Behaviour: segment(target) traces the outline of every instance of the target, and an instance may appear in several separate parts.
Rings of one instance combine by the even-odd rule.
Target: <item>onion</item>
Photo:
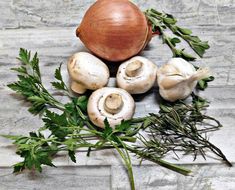
[[[98,0],[89,8],[84,17],[82,21],[80,26],[76,29],[76,34],[90,51],[96,55],[109,61],[122,61],[127,59],[137,54],[142,51],[151,39],[152,35],[151,27],[148,23],[147,19],[138,7],[128,0]]]

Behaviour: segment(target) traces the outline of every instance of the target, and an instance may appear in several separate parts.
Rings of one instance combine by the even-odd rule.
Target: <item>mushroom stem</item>
[[[141,61],[137,60],[136,60],[132,62],[127,65],[126,70],[126,75],[130,77],[134,77],[138,75],[140,72],[143,65],[143,63]]]
[[[121,109],[123,105],[123,101],[121,95],[114,93],[110,94],[110,95],[106,97],[104,104],[104,106],[105,110],[109,113],[114,114],[118,113]]]
[[[81,94],[86,93],[84,92],[88,89],[84,88],[84,86],[83,85],[75,81],[71,81],[71,87],[72,91],[77,92],[75,93]]]

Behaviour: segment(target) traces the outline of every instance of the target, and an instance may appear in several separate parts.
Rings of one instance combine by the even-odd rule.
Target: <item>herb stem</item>
[[[220,149],[213,144],[208,141],[207,144],[208,144],[210,148],[208,148],[218,156],[221,157],[227,166],[232,167],[233,165],[226,157]]]
[[[118,152],[122,158],[125,164],[127,169],[130,182],[131,188],[131,190],[135,190],[135,186],[133,173],[132,168],[131,160],[129,154],[127,150],[127,146],[119,139],[119,141],[122,145],[125,150],[125,153],[123,153],[123,152],[114,142],[110,141],[110,142],[115,148]]]
[[[158,164],[159,165],[164,167],[181,174],[185,175],[189,175],[191,172],[191,170],[184,168],[168,162],[161,159],[162,158],[155,157],[147,153],[143,152],[141,152],[129,146],[127,146],[127,149],[133,153],[134,153],[140,157],[140,158],[148,160]]]

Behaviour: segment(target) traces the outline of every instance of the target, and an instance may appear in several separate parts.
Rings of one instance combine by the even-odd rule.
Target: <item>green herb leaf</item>
[[[80,96],[77,100],[77,104],[82,110],[82,111],[86,112],[87,110],[88,98],[85,96]]]
[[[21,74],[27,74],[27,71],[25,67],[23,66],[22,66],[18,68],[11,68],[11,70],[15,71]]]
[[[64,85],[62,83],[58,82],[51,82],[52,86],[58,90],[65,90],[66,92],[66,89]]]
[[[105,139],[109,138],[113,131],[113,130],[110,126],[109,121],[108,123],[107,117],[104,121],[105,127],[103,132],[102,137]]]
[[[68,127],[69,125],[66,114],[64,113],[60,115],[56,113],[52,112],[48,110],[47,109],[45,116],[43,118],[44,123],[45,123],[44,127],[50,130],[54,136],[62,140],[69,134],[70,134],[74,131]]]
[[[174,47],[175,45],[176,47],[176,44],[181,42],[182,41],[178,38],[174,37],[175,38],[171,38],[171,40],[170,40]]]
[[[196,57],[193,56],[189,54],[184,51],[183,52],[182,50],[181,54],[180,58],[181,57],[188,61],[192,61],[196,60]]]
[[[75,151],[73,151],[69,150],[68,153],[69,156],[71,160],[75,163],[76,163]]]
[[[179,27],[177,25],[178,32],[179,30],[182,34],[187,35],[193,34],[192,33],[192,31],[190,29]]]
[[[177,22],[174,18],[166,17],[167,18],[163,18],[164,23],[171,24],[175,24]]]
[[[24,158],[24,161],[16,164],[14,166],[14,173],[23,171],[25,168],[29,169],[33,169],[34,167],[37,171],[41,172],[42,170],[41,166],[44,165],[53,166],[50,154],[51,154],[50,150],[52,150],[48,144],[45,140],[46,140],[42,134],[37,134],[34,132],[30,132],[30,136],[29,137],[17,136],[4,136],[13,140],[14,140],[14,144],[17,145],[17,154]]]
[[[186,40],[191,41],[196,43],[201,42],[200,38],[197,36],[193,36],[187,35],[189,36],[184,36]]]
[[[14,167],[13,173],[15,173],[22,172],[25,168],[25,163],[23,162],[18,162],[20,163],[14,164],[13,168]]]
[[[212,81],[214,81],[215,78],[212,76],[209,77],[201,80],[200,80],[197,85],[197,89],[201,90],[205,90],[208,86],[208,83]]]
[[[31,55],[31,52],[23,48],[20,48],[19,57],[18,59],[24,64],[29,64]]]
[[[60,102],[59,102],[54,98],[52,96],[44,87],[41,81],[41,76],[39,68],[39,60],[36,52],[31,60],[31,52],[26,50],[22,48],[20,49],[19,58],[18,58],[21,62],[22,66],[18,68],[12,68],[19,73],[18,77],[18,81],[14,83],[8,84],[8,87],[15,91],[19,94],[25,97],[28,101],[32,103],[31,108],[30,106],[29,111],[33,114],[38,114],[42,113],[49,107],[56,107],[60,109],[64,109],[63,108]]]
[[[131,129],[131,124],[130,126],[131,122],[130,120],[124,120],[120,122],[122,123],[118,125],[115,127],[115,130],[119,131],[117,132],[122,132],[127,131],[130,127]]]
[[[143,129],[146,129],[153,121],[152,122],[152,118],[150,115],[149,117],[145,117],[145,119],[143,123]]]
[[[197,54],[201,57],[204,55],[206,49],[210,49],[208,48],[210,47],[207,42],[200,42],[194,43],[196,42],[190,42],[191,47],[192,47]]]
[[[148,11],[152,12],[157,15],[161,16],[162,14],[162,13],[154,9],[151,9]]]
[[[68,88],[64,82],[61,74],[61,68],[62,64],[60,64],[59,68],[57,68],[54,75],[55,77],[59,82],[53,82],[51,83],[53,87],[57,89],[58,90],[60,90],[68,92]]]

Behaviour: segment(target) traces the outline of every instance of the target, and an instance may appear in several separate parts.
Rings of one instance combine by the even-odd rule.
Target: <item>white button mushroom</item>
[[[195,87],[196,87],[198,81],[209,76],[209,72],[210,73],[208,68],[202,68],[196,71],[196,70],[193,65],[181,58],[173,58],[168,61],[168,63],[164,65],[158,70],[157,74],[157,78],[160,94],[164,99],[173,102],[177,100],[184,99],[190,95]]]
[[[120,65],[120,66],[117,73],[117,83],[118,87],[125,89],[127,91],[132,94],[139,94],[144,93],[151,89],[153,86],[156,80],[157,66],[149,60],[145,58],[140,56],[136,56],[127,61]]]
[[[90,119],[95,125],[99,127],[104,128],[104,121],[106,117],[111,127],[115,127],[116,125],[120,124],[122,120],[127,120],[132,118],[135,110],[135,103],[131,95],[126,91],[122,89],[118,88],[109,87],[106,87],[99,89],[92,93],[88,101],[88,108],[87,106],[88,114]]]
[[[71,78],[71,89],[75,92],[81,94],[83,94],[87,89],[91,90],[95,90],[104,87],[108,83],[109,77],[109,70],[107,66],[99,59],[91,54],[84,52],[80,52],[75,54],[69,59],[67,67],[69,74]]]

